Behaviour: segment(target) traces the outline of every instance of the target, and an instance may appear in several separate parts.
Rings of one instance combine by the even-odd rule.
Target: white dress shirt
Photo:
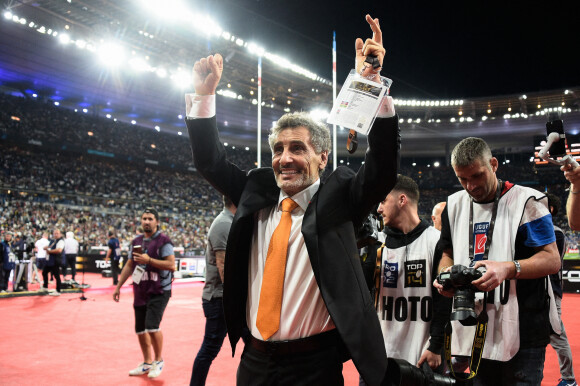
[[[275,341],[296,339],[315,335],[335,328],[321,295],[313,272],[305,242],[301,231],[304,214],[311,199],[320,187],[320,179],[304,190],[291,197],[299,206],[292,213],[292,224],[289,239],[280,322],[280,329],[268,340]],[[247,322],[253,336],[258,339],[263,339],[256,325],[257,314],[264,269],[269,243],[273,233],[281,220],[281,202],[288,196],[281,190],[277,205],[260,210],[255,216],[250,262],[248,282],[249,293],[247,303]]]

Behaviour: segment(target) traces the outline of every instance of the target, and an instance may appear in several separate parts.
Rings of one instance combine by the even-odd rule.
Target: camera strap
[[[451,344],[452,328],[451,321],[448,321],[445,327],[444,342],[444,350],[445,360],[450,371],[453,377],[459,381],[466,381],[473,378],[477,375],[478,369],[482,358],[484,346],[486,338],[488,321],[488,317],[486,309],[487,299],[487,293],[484,293],[484,306],[482,311],[477,318],[477,323],[472,346],[469,369],[470,370],[469,374],[462,373],[458,374],[455,373],[451,362]]]
[[[477,323],[472,346],[469,370],[470,368],[470,374],[455,374],[451,361],[451,344],[452,328],[451,321],[447,322],[445,328],[444,341],[445,359],[448,367],[454,378],[460,381],[466,381],[476,376],[482,357],[487,333],[488,317],[486,308],[488,293],[484,291],[483,308],[477,319]],[[484,249],[483,260],[487,260],[496,220],[499,201],[503,187],[503,181],[499,180],[492,208],[492,214]],[[474,256],[474,236],[473,213],[473,200],[470,196],[470,207],[469,224],[470,228],[469,239],[469,259],[473,262]]]
[[[483,260],[487,260],[489,249],[492,239],[494,230],[498,207],[499,200],[503,189],[503,181],[498,180],[497,189],[492,209],[492,215],[490,221],[489,227],[485,244],[484,251]],[[474,258],[474,235],[473,212],[473,198],[470,197],[470,208],[469,225],[470,229],[469,238],[469,258],[472,262]]]
[[[379,249],[378,247],[374,275],[374,282],[375,286],[374,291],[374,302],[375,308],[378,312],[379,298],[380,300],[380,282],[381,278],[382,256],[382,252],[385,247],[386,243],[383,243]]]

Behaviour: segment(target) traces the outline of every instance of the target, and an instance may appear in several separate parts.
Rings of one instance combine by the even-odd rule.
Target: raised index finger
[[[373,19],[370,15],[366,14],[366,19],[373,32],[373,38],[371,38],[379,44],[382,45],[382,32],[380,28],[379,19],[377,18]]]

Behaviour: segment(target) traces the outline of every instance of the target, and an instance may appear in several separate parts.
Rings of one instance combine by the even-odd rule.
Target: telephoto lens
[[[404,360],[400,359],[389,358],[388,361],[387,375],[385,381],[382,386],[432,386],[455,385],[456,381],[455,379],[434,373],[427,363],[425,361],[420,369]]]

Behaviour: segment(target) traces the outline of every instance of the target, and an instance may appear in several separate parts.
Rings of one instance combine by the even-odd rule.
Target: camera
[[[361,248],[365,247],[369,245],[374,245],[378,240],[378,236],[379,232],[382,228],[382,217],[379,219],[372,213],[367,216],[362,225],[356,230],[357,248]],[[376,210],[373,212],[376,213]]]
[[[440,273],[437,278],[438,283],[442,285],[445,291],[455,289],[455,294],[453,298],[453,310],[450,319],[459,321],[463,326],[472,326],[477,324],[477,316],[475,313],[475,292],[482,292],[470,283],[482,277],[482,272],[478,269],[466,267],[462,265],[453,265],[450,271]]]
[[[547,138],[549,138],[552,133],[555,133],[559,139],[552,143],[549,149],[550,156],[555,159],[558,157],[562,157],[566,155],[566,142],[564,130],[563,125],[563,121],[559,119],[555,119],[557,120],[552,120],[546,123],[546,130]]]
[[[407,385],[420,386],[429,386],[452,385],[456,385],[456,380],[433,372],[426,362],[419,368],[411,364],[407,361],[400,359],[388,358],[387,375],[381,386],[403,386]]]

